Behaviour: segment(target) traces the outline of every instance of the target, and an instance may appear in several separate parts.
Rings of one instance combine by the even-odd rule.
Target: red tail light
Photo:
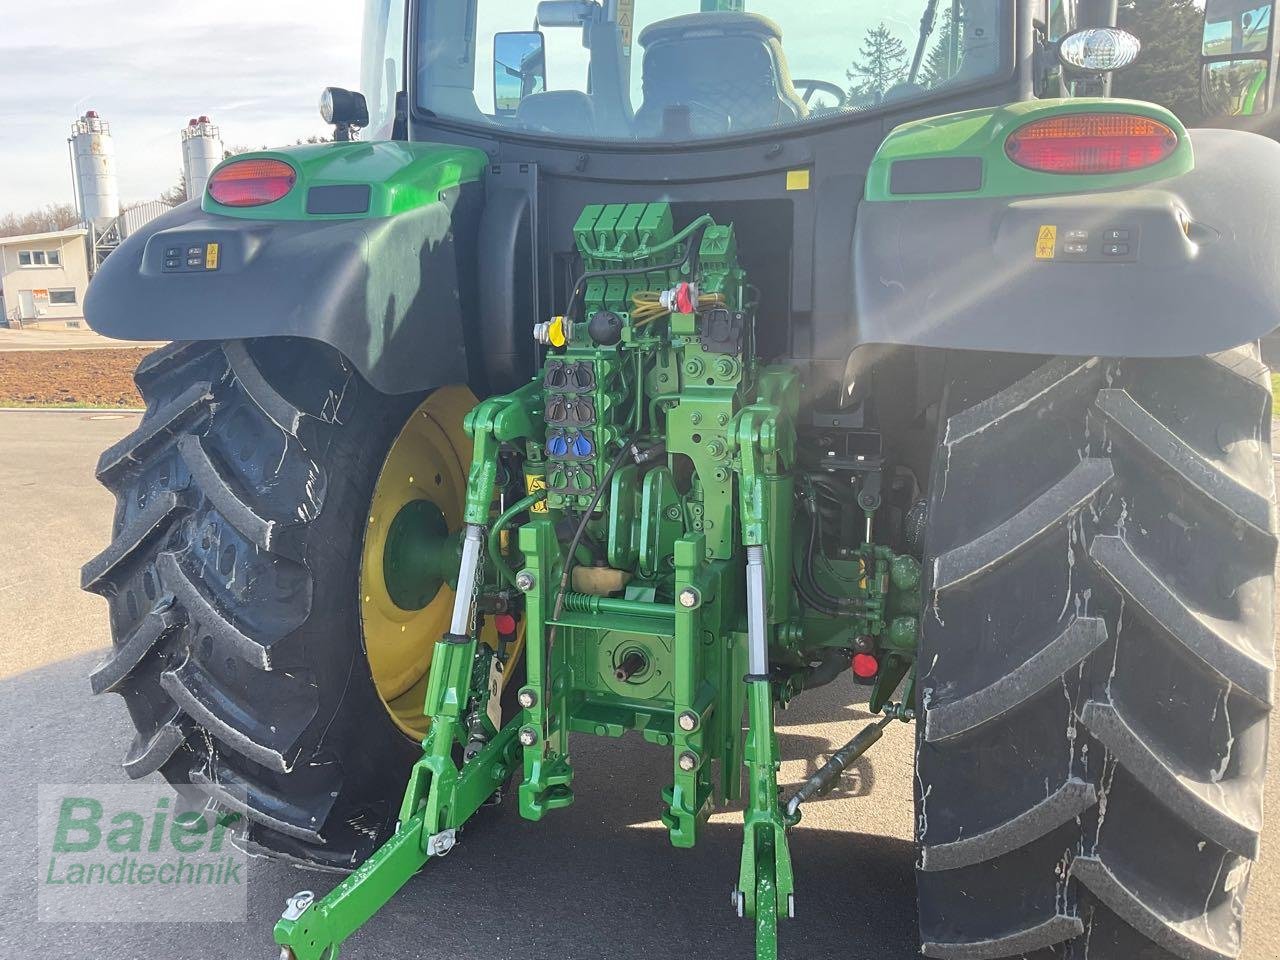
[[[228,163],[216,171],[209,181],[208,190],[211,197],[219,204],[234,207],[250,207],[271,203],[285,196],[296,183],[297,175],[293,167],[283,161],[271,159],[247,159]]]
[[[1126,172],[1150,166],[1168,158],[1178,146],[1178,136],[1170,127],[1156,120],[1138,115],[1118,113],[1079,113],[1051,117],[1028,123],[1014,131],[1005,142],[1006,155],[1016,164],[1037,171],[1067,174],[1100,174]]]
[[[852,661],[852,670],[859,679],[870,680],[878,674],[879,666],[877,658],[873,654],[859,652],[854,654]]]

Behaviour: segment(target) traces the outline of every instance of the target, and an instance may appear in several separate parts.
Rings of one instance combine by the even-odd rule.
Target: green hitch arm
[[[487,526],[497,475],[499,449],[502,442],[541,438],[540,428],[543,399],[540,383],[533,381],[511,394],[491,398],[483,402],[466,415],[463,422],[464,431],[474,440],[472,463],[469,472],[464,520],[468,525]]]
[[[516,738],[520,723],[517,716],[459,774],[455,768],[437,782],[436,772],[445,773],[440,757],[426,756],[415,769],[405,805],[417,805],[417,812],[401,822],[393,836],[328,895],[317,901],[306,890],[290,899],[287,910],[275,926],[274,939],[289,960],[336,960],[342,944],[381,909],[431,858],[446,855],[456,842],[457,829],[481,807],[515,767],[518,753]],[[424,802],[413,798],[429,782],[431,795]],[[453,733],[445,731],[451,750]],[[446,811],[444,820],[433,819]],[[451,758],[443,761],[452,769]]]

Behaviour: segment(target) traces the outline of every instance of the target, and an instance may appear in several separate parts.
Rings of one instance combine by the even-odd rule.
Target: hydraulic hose
[[[552,621],[558,621],[562,614],[572,571],[575,562],[577,550],[586,532],[587,526],[613,476],[629,458],[637,456],[633,448],[634,438],[625,441],[598,484],[590,504],[583,514],[570,545],[558,585],[555,602],[553,608]],[[549,661],[559,627],[553,623],[548,633],[547,642],[547,655]]]
[[[490,529],[488,537],[488,554],[500,577],[510,586],[517,589],[515,573],[502,555],[501,546],[501,533],[510,523],[515,516],[529,509],[546,498],[545,488],[527,496],[506,509],[497,519]]]

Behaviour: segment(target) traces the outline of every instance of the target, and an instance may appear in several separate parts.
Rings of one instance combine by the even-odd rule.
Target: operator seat
[[[794,88],[781,42],[781,29],[776,23],[756,13],[714,12],[678,16],[652,24],[642,31],[638,41],[643,49],[643,102],[635,116],[636,136],[674,138],[691,133],[704,136],[758,130],[807,117],[809,109]]]

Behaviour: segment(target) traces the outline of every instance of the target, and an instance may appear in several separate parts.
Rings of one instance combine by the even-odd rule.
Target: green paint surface
[[[1154,104],[1116,99],[1076,98],[1021,102],[993,108],[984,108],[909,122],[894,129],[879,148],[868,172],[865,198],[869,201],[946,199],[1060,194],[1130,187],[1187,173],[1194,167],[1193,151],[1184,126],[1171,112]],[[1135,114],[1161,121],[1176,133],[1180,141],[1172,154],[1163,161],[1140,170],[1116,174],[1067,175],[1032,171],[1016,164],[1004,153],[1007,137],[1024,124],[1054,116],[1078,113],[1116,113]],[[891,167],[895,161],[938,157],[979,157],[983,162],[982,188],[968,192],[895,195],[890,190]]]
[[[240,154],[225,161],[220,167],[246,159],[274,159],[292,165],[299,179],[291,191],[279,200],[259,206],[238,208],[220,205],[206,192],[201,205],[204,212],[252,220],[339,220],[388,217],[439,201],[441,193],[480,178],[488,159],[483,152],[469,148],[437,144],[383,141],[306,145]],[[307,190],[314,186],[366,184],[371,188],[370,207],[366,213],[317,215],[306,213]]]

